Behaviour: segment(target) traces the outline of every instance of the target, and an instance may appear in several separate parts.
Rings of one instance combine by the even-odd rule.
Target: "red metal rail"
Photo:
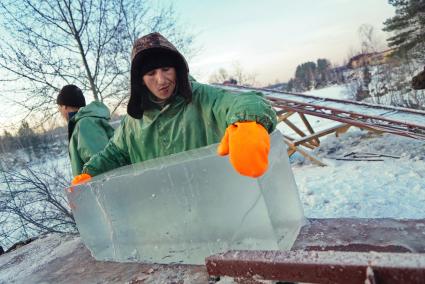
[[[362,252],[307,251],[230,251],[225,253],[207,257],[206,262],[208,273],[215,276],[222,275],[245,279],[260,280],[267,280],[292,281],[314,283],[357,283],[361,284],[368,283],[425,283],[425,254],[419,254]]]
[[[334,218],[332,219],[309,219],[307,223],[301,230],[291,252],[275,251],[234,251],[207,257],[206,262],[208,273],[212,276],[228,276],[238,278],[240,283],[261,283],[260,279],[267,280],[294,281],[320,283],[365,283],[366,278],[371,283],[425,283],[425,219],[413,220],[399,220],[386,218],[376,219],[348,218]]]
[[[298,102],[285,99],[279,99],[271,97],[268,97],[275,107],[281,108],[290,111],[294,111],[345,123],[355,126],[369,128],[398,135],[405,136],[417,139],[425,140],[425,125],[418,125],[376,116],[366,115],[361,113],[346,111],[330,107],[319,106],[312,104]]]
[[[416,110],[370,104],[352,101],[324,98],[308,95],[257,88],[251,88],[239,86],[230,86],[220,85],[220,87],[232,91],[238,92],[259,91],[265,93],[267,98],[271,101],[274,107],[288,111],[293,111],[301,113],[320,117],[349,124],[354,126],[374,129],[381,131],[413,138],[418,139],[425,140],[425,123],[418,123],[417,121],[402,120],[389,118],[382,116],[372,115],[361,111],[361,109],[379,110],[388,113],[396,113],[400,116],[414,116],[421,119],[425,122],[425,112]],[[343,105],[353,107],[356,111],[345,110],[331,105]]]

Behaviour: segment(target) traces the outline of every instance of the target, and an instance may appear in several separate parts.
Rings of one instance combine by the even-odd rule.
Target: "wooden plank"
[[[300,139],[295,140],[293,143],[296,146],[301,144],[305,144],[306,142],[310,142],[310,140],[315,139],[319,137],[321,137],[337,131],[338,129],[345,128],[350,125],[346,124],[340,124],[330,128],[317,132],[308,136],[306,136]]]
[[[303,137],[307,136],[306,134],[290,121],[288,120],[284,120],[282,121],[286,124],[299,135]]]
[[[321,166],[328,166],[322,162],[317,158],[308,153],[299,147],[295,146],[292,142],[284,138],[284,142],[291,148],[289,149],[294,149],[307,159],[311,161],[314,164]]]
[[[294,141],[295,139],[291,137],[284,134],[282,134],[283,137],[289,141]]]
[[[347,124],[346,127],[342,127],[338,129],[337,129],[335,133],[336,137],[340,137],[338,136],[345,133],[349,130],[348,129],[353,125]]]
[[[296,152],[296,148],[295,147],[293,148],[288,148],[288,157],[290,157]]]
[[[284,138],[288,140],[288,142],[291,142],[287,145],[294,148],[295,150],[296,148],[296,147],[293,142],[294,140],[295,142],[295,139],[289,136],[285,135],[283,135]],[[301,145],[305,147],[306,147],[312,150],[316,149],[315,148],[315,147],[311,145],[306,143],[306,144]]]
[[[284,120],[282,121],[286,124],[294,131],[299,135],[302,137],[308,136],[302,131],[298,127],[288,120]],[[307,142],[303,145],[311,149],[313,149],[317,146],[311,144]]]
[[[300,117],[304,123],[311,135],[315,133],[312,127],[306,117],[303,113],[298,113]],[[320,141],[317,136],[316,138],[312,139],[311,143],[318,147],[320,145]]]
[[[287,110],[283,109],[279,109],[281,110],[275,110],[276,114],[278,117],[287,112]]]
[[[287,119],[295,113],[296,112],[291,111],[287,111],[287,112],[281,115],[278,115],[278,119],[277,117],[278,122],[281,122]]]

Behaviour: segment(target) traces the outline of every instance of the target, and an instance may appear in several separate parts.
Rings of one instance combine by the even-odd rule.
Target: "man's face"
[[[176,85],[176,72],[174,67],[161,67],[163,68],[158,68],[150,71],[144,75],[142,79],[144,83],[154,96],[161,100],[165,100],[169,98],[173,93],[175,89]]]
[[[67,121],[68,121],[68,112],[69,112],[67,108],[67,106],[62,105],[58,105],[58,110],[63,118]]]

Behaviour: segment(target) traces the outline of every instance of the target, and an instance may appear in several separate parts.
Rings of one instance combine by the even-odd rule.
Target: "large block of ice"
[[[304,220],[303,212],[297,189],[289,163],[287,153],[280,133],[274,132],[271,136],[271,148],[269,156],[269,169],[261,178],[255,179],[242,176],[235,172],[226,157],[220,157],[216,155],[217,144],[120,168],[96,177],[91,182],[75,187],[73,191],[67,193],[79,231],[84,242],[97,260],[132,261],[168,263],[203,264],[206,256],[231,249],[287,250],[292,246]]]

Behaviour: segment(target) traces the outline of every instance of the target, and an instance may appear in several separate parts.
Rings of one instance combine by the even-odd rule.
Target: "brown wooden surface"
[[[0,283],[115,283],[127,283],[131,284],[140,283],[208,283],[208,274],[204,265],[183,265],[173,264],[165,265],[129,262],[125,263],[102,261],[98,261],[93,258],[78,236],[53,236],[41,238],[18,249],[0,256]]]
[[[329,250],[352,251],[368,251],[372,250],[377,251],[408,252],[425,253],[425,219],[413,220],[398,220],[386,218],[367,219],[365,218],[332,218],[328,219],[309,219],[306,224],[301,230],[299,235],[293,246],[292,250]]]

